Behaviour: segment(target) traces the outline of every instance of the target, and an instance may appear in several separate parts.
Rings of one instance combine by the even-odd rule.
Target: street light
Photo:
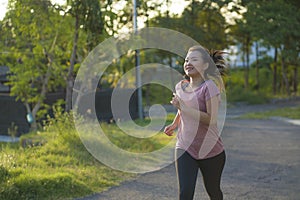
[[[140,66],[139,55],[139,51],[137,48],[135,51],[135,58],[136,76],[136,86],[137,90],[138,106],[138,113],[139,119],[143,119],[143,115],[142,98],[142,94],[141,81]],[[134,34],[137,34],[138,30],[137,29],[137,9],[136,0],[133,0],[133,20]]]

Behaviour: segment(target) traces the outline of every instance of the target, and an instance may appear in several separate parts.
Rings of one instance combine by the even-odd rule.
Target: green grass
[[[281,108],[264,112],[254,112],[245,114],[241,116],[239,117],[244,119],[248,118],[253,119],[267,119],[271,117],[284,117],[292,119],[300,119],[300,106],[296,107]]]
[[[97,160],[86,150],[74,128],[72,116],[58,112],[54,119],[49,120],[43,131],[26,135],[21,138],[20,144],[4,143],[0,143],[0,199],[6,200],[33,199],[71,199],[76,197],[80,197],[103,191],[124,181],[134,177],[137,175],[114,170],[104,165]],[[160,133],[150,138],[137,139],[125,134],[114,124],[102,124],[103,129],[112,142],[122,148],[135,152],[150,152],[163,146],[171,140],[171,138]],[[149,119],[137,121],[137,123],[147,125]],[[172,119],[172,115],[168,122]]]

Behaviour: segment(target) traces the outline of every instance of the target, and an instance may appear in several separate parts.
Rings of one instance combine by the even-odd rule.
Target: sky
[[[176,14],[178,14],[182,12],[185,6],[186,2],[181,0],[172,0],[171,3],[170,8],[170,12]],[[8,0],[0,0],[0,19],[1,21],[4,17],[6,12],[6,8],[8,3]],[[50,0],[54,3],[63,3],[66,1],[64,0]],[[159,1],[165,1],[163,0],[156,0]]]
[[[2,20],[5,15],[7,5],[8,1],[6,0],[0,0],[0,20]]]

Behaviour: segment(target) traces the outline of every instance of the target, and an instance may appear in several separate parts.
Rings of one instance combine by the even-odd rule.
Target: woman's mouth
[[[188,72],[193,70],[195,68],[192,66],[188,66],[184,68],[186,69],[185,70]]]

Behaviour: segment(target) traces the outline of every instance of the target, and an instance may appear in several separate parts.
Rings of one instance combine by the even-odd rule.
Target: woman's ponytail
[[[223,55],[227,53],[226,52],[219,50],[207,50],[210,56],[218,70],[221,76],[222,74],[222,76],[226,75],[227,71],[226,61],[225,60],[223,56]]]

